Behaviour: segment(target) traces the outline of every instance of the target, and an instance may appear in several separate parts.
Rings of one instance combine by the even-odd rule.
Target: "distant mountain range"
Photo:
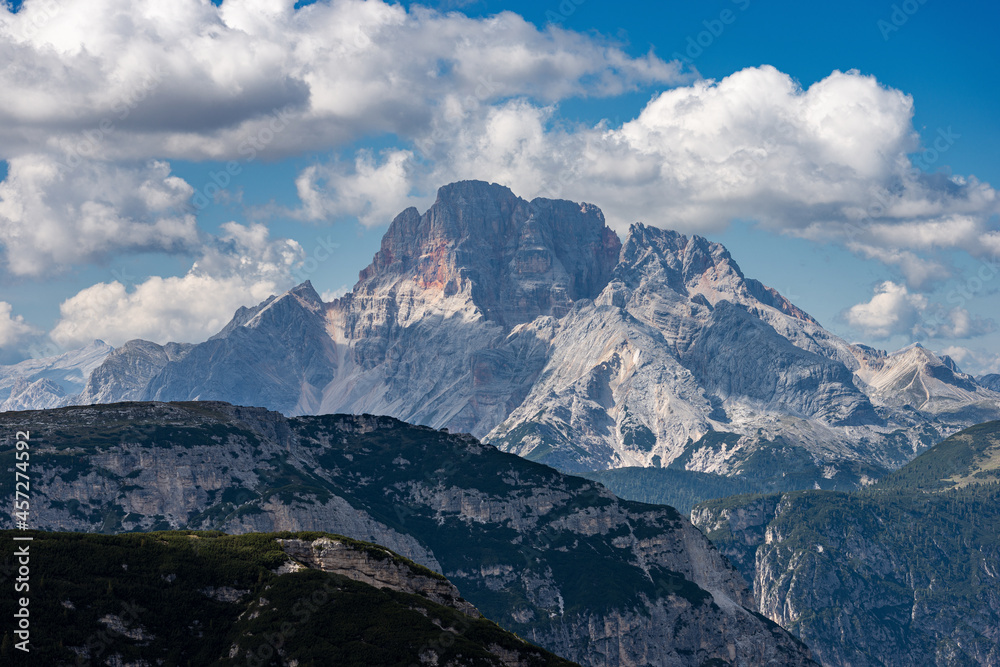
[[[658,467],[742,477],[763,488],[853,488],[881,476],[962,427],[1000,417],[997,375],[977,380],[917,344],[891,354],[841,340],[776,291],[744,275],[724,246],[703,239],[634,223],[622,243],[595,206],[547,199],[524,200],[499,185],[468,180],[442,187],[433,206],[422,214],[410,207],[393,220],[374,259],[350,294],[325,304],[308,282],[250,308],[241,308],[224,329],[201,344],[159,344],[134,339],[109,353],[99,341],[65,360],[6,367],[0,371],[0,392],[7,391],[5,410],[135,400],[218,400],[265,407],[291,415],[343,412],[380,414],[479,437],[503,450],[574,473],[629,467]],[[66,377],[50,377],[57,368],[65,369]]]
[[[88,346],[59,355],[45,358],[29,359],[14,365],[0,366],[0,411],[8,411],[57,407],[77,402],[93,371],[103,363],[114,348],[98,339]]]

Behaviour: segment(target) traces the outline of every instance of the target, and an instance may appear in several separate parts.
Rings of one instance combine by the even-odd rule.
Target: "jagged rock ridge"
[[[80,349],[49,357],[29,359],[13,365],[0,366],[0,411],[28,409],[42,409],[74,403],[95,369],[99,367],[114,349],[102,340],[96,340]],[[145,374],[143,380],[148,381],[149,375]],[[117,382],[109,378],[109,383]]]
[[[311,539],[306,537],[277,537],[282,549],[294,560],[290,569],[309,568],[342,575],[371,586],[419,595],[440,604],[446,605],[474,619],[482,618],[481,614],[474,606],[463,599],[454,585],[441,575],[415,566],[407,560],[398,557],[390,551],[373,544],[361,549],[351,541],[346,541],[335,536],[323,536]]]
[[[1000,374],[996,374],[994,373],[981,376],[976,378],[977,383],[981,386],[1000,392]]]

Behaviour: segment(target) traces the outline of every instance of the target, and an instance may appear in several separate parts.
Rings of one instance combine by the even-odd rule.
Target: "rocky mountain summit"
[[[842,341],[773,289],[745,276],[723,245],[636,223],[621,243],[594,205],[544,199],[526,201],[500,185],[468,181],[442,187],[434,204],[423,215],[411,207],[393,219],[373,260],[349,294],[325,304],[309,282],[236,313],[231,323],[209,340],[194,346],[131,341],[112,353],[92,372],[80,394],[62,399],[66,404],[128,400],[219,400],[267,407],[289,415],[345,413],[389,415],[413,423],[470,433],[507,451],[572,472],[631,467],[664,467],[742,477],[770,485],[791,475],[801,487],[854,488],[905,463],[923,449],[965,426],[1000,416],[1000,394],[919,346],[891,354]],[[48,407],[25,400],[11,407]]]
[[[45,460],[32,487],[32,523],[40,529],[114,533],[174,529],[220,530],[229,533],[320,530],[378,544],[448,578],[468,602],[504,628],[563,657],[587,665],[697,665],[718,663],[789,665],[812,665],[807,648],[758,614],[746,584],[702,534],[672,508],[622,501],[598,484],[502,452],[467,435],[455,435],[385,417],[342,415],[287,417],[269,410],[202,401],[183,403],[126,403],[0,414],[0,426],[11,429],[32,425],[32,460]],[[283,549],[303,565],[335,570],[346,565],[367,571],[365,583],[398,586],[402,576],[432,599],[468,613],[447,586],[391,568],[373,571],[370,551],[361,560],[337,557],[338,548],[315,542],[283,542]],[[0,465],[14,466],[14,451],[0,452]],[[0,518],[0,527],[12,527],[10,514]]]
[[[377,588],[420,595],[436,603],[446,605],[474,619],[482,618],[482,614],[471,604],[461,598],[457,588],[443,576],[413,563],[378,545],[361,543],[338,536],[295,535],[276,538],[282,549],[291,559],[283,568],[293,571],[310,568],[330,573],[339,574]]]

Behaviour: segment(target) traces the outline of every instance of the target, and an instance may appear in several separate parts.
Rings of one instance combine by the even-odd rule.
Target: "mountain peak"
[[[504,186],[480,181],[463,181],[440,187],[437,200],[422,216],[415,208],[406,209],[393,220],[372,263],[361,273],[355,294],[367,294],[386,289],[412,289],[421,292],[421,299],[434,301],[459,294],[471,300],[486,319],[511,327],[544,314],[563,315],[577,299],[596,297],[605,286],[618,259],[621,244],[597,206],[561,200],[537,199],[529,203]]]
[[[941,359],[931,351],[918,342],[914,342],[895,351],[887,355],[891,358],[903,358],[919,360],[923,363],[929,363],[933,365],[943,365]]]
[[[500,448],[580,471],[632,465],[667,465],[703,472],[746,474],[771,479],[770,457],[786,445],[797,448],[795,469],[822,484],[832,483],[817,462],[838,466],[839,481],[871,477],[904,461],[934,437],[1000,415],[999,397],[919,346],[894,355],[851,345],[825,330],[776,291],[744,275],[725,247],[701,237],[637,223],[629,227],[624,246],[595,205],[540,197],[528,202],[501,185],[465,180],[442,187],[436,203],[422,213],[411,207],[398,215],[383,238],[381,248],[350,294],[327,305],[308,281],[251,308],[240,309],[226,328],[207,342],[187,348],[126,346],[91,374],[84,397],[153,400],[218,398],[300,414],[347,412],[387,415],[488,438]],[[1,371],[0,391],[10,393],[14,373],[34,379],[50,377],[72,395],[80,391],[51,373],[51,363]]]
[[[324,304],[320,296],[313,287],[311,281],[307,280],[277,297],[272,297],[254,313],[252,310],[246,311],[248,316],[243,326],[252,327],[258,326],[263,318],[273,314],[277,310],[282,310],[284,314],[276,316],[280,319],[286,316],[284,312],[289,304],[293,306],[293,310],[304,309],[313,313],[318,313],[323,310]]]
[[[435,203],[454,203],[464,207],[471,201],[482,200],[494,200],[523,201],[506,186],[479,180],[464,180],[451,183],[440,187],[437,193],[437,199]]]
[[[630,227],[626,238],[624,254],[633,255],[647,251],[652,251],[664,261],[665,265],[679,272],[685,280],[698,277],[714,267],[717,273],[731,273],[741,279],[744,275],[725,247],[698,235],[686,236],[676,231],[634,222]]]
[[[287,291],[286,294],[293,296],[301,300],[309,303],[323,305],[322,299],[318,293],[314,288],[310,280],[307,280]]]
[[[814,319],[775,290],[745,276],[725,246],[698,235],[686,236],[676,231],[646,225],[642,223],[635,223],[630,226],[621,255],[621,261],[615,273],[624,283],[635,285],[654,274],[675,292],[691,298],[701,295],[711,304],[725,299],[752,307],[767,306],[802,321],[818,324]]]

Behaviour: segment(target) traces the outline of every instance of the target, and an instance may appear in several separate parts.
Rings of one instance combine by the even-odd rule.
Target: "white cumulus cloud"
[[[299,178],[304,211],[326,216],[333,210],[362,211],[366,224],[386,223],[391,218],[377,202],[393,201],[398,207],[422,201],[440,184],[471,177],[506,184],[519,194],[589,201],[601,205],[611,225],[620,230],[635,221],[703,234],[722,230],[734,219],[754,219],[766,228],[823,242],[835,242],[896,269],[911,289],[923,289],[948,278],[952,272],[941,250],[958,249],[979,257],[1000,251],[996,218],[1000,205],[996,190],[974,178],[924,173],[908,156],[922,147],[912,124],[913,99],[858,72],[835,72],[805,89],[774,67],[749,68],[718,81],[699,81],[657,94],[636,117],[619,126],[575,127],[556,122],[558,108],[522,97],[489,104],[444,104],[425,133],[413,138],[415,153],[397,151],[377,165],[367,153],[332,165],[326,185],[308,170]],[[392,182],[383,198],[365,186],[374,173]],[[949,141],[957,141],[953,132],[941,131]]]
[[[554,27],[541,30],[511,11],[480,19],[378,1],[344,0],[317,3],[295,10],[293,0],[228,0],[218,7],[202,0],[96,0],[83,4],[69,0],[28,0],[16,15],[0,4],[0,58],[11,65],[0,71],[0,154],[0,159],[43,147],[67,158],[90,137],[96,137],[90,156],[112,159],[140,159],[150,156],[192,159],[240,159],[258,140],[279,155],[335,147],[372,134],[392,133],[413,137],[428,127],[435,110],[446,105],[485,102],[521,95],[552,101],[580,95],[615,95],[648,84],[673,84],[689,78],[676,63],[667,63],[651,54],[633,58],[608,40]],[[288,123],[275,135],[270,112],[285,109]]]
[[[39,333],[36,329],[27,323],[21,315],[14,315],[12,305],[5,301],[0,301],[0,352],[23,344],[28,338]]]
[[[852,306],[844,312],[844,317],[849,325],[876,339],[886,339],[896,335],[904,335],[914,340],[968,338],[988,334],[996,328],[994,322],[970,314],[968,310],[958,307],[948,309],[941,305],[930,301],[925,295],[910,292],[905,285],[886,280],[875,288],[875,293],[870,301]]]
[[[37,276],[64,270],[72,264],[104,260],[117,252],[156,250],[171,252],[185,251],[198,245],[198,233],[194,216],[185,212],[193,190],[186,182],[170,173],[169,164],[157,161],[138,166],[115,165],[101,162],[85,161],[73,169],[62,166],[46,155],[20,156],[9,161],[7,178],[0,184],[0,238],[7,270],[16,275]]]
[[[98,337],[116,346],[132,338],[142,338],[156,342],[200,342],[221,329],[240,306],[255,305],[272,294],[280,293],[292,285],[292,269],[303,260],[304,253],[298,243],[287,239],[271,239],[264,225],[245,226],[232,222],[223,225],[224,234],[208,247],[186,275],[173,277],[150,277],[130,291],[118,281],[97,284],[84,289],[60,304],[60,319],[49,335],[55,342],[67,348],[78,347]]]
[[[259,211],[323,223],[353,217],[370,226],[384,224],[407,205],[426,205],[439,185],[469,177],[503,183],[522,196],[564,198],[599,204],[616,230],[636,221],[701,234],[722,231],[733,219],[754,220],[769,230],[837,244],[888,266],[897,278],[881,286],[870,302],[849,308],[848,321],[872,335],[975,336],[990,327],[961,308],[946,310],[920,293],[955,275],[948,253],[958,250],[983,259],[1000,256],[1000,199],[992,187],[971,176],[924,172],[918,165],[943,165],[948,147],[964,139],[950,128],[934,128],[924,138],[937,157],[910,159],[925,148],[913,126],[914,99],[864,74],[838,71],[806,87],[771,66],[748,68],[718,80],[696,80],[676,62],[629,54],[613,40],[551,26],[540,29],[511,11],[479,18],[374,0],[331,0],[296,9],[294,0],[227,0],[219,6],[204,0],[27,0],[17,14],[0,4],[0,159],[8,161],[9,175],[0,185],[0,243],[7,272],[33,278],[126,253],[161,251],[198,259],[187,275],[150,279],[132,290],[118,283],[94,285],[65,300],[54,338],[66,342],[107,338],[117,325],[130,336],[187,339],[212,329],[229,308],[283,287],[298,250],[255,226],[227,229],[219,239],[199,231],[188,202],[211,194],[172,175],[169,160],[249,161],[330,152],[296,176],[297,207],[273,204]],[[559,105],[569,98],[610,96],[641,89],[654,91],[648,103],[628,120],[586,125],[566,123]],[[197,291],[214,285],[219,296],[216,310]]]
[[[408,171],[414,153],[406,150],[389,150],[378,158],[370,151],[359,152],[351,165],[336,163],[311,166],[302,171],[296,180],[296,188],[302,204],[301,208],[290,212],[293,216],[312,221],[324,220],[328,221],[350,217],[357,218],[362,224],[373,226],[384,224],[413,201]]]

